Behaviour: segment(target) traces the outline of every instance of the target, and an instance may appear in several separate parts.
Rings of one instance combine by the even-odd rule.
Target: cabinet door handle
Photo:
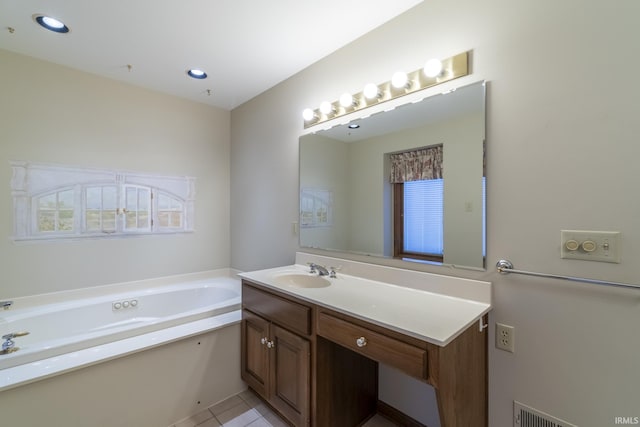
[[[264,345],[268,343],[268,339],[266,337],[262,337],[260,341],[262,345]]]
[[[267,344],[268,349],[269,347],[270,349],[275,347],[275,343],[272,341],[267,341],[266,346]]]
[[[356,341],[356,345],[359,347],[364,347],[367,345],[367,341],[365,337],[361,336],[363,337],[359,337]]]

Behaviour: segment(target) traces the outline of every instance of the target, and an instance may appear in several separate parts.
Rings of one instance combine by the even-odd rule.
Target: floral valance
[[[390,183],[401,183],[411,181],[434,179],[442,179],[443,145],[434,146],[390,155],[391,165]]]

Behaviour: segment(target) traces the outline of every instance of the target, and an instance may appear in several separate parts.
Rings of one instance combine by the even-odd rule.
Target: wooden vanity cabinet
[[[243,281],[243,298],[241,351],[241,376],[244,381],[295,426],[310,426],[311,354],[311,345],[310,341],[312,308],[304,305],[261,290]]]
[[[373,360],[386,364],[402,371],[409,375],[426,381],[428,377],[427,351],[422,342],[416,340],[417,345],[403,337],[389,335],[389,333],[383,334],[372,329],[363,323],[354,323],[354,320],[338,313],[320,309],[317,315],[317,334],[331,341]]]
[[[378,363],[384,363],[434,387],[442,427],[487,427],[487,332],[473,324],[445,346],[440,346],[352,316],[309,303],[247,281],[243,280],[242,361],[242,379],[295,426],[328,427],[348,427],[361,425],[378,410],[404,425],[415,425],[415,421],[403,422],[404,415],[378,401]]]
[[[317,340],[325,339],[370,359],[394,368],[430,385],[435,389],[438,408],[442,427],[486,427],[488,423],[487,378],[487,336],[486,329],[480,331],[476,324],[469,327],[450,343],[443,347],[406,335],[342,313],[319,307],[316,312]],[[481,322],[486,325],[487,320],[486,315]],[[318,351],[322,353],[323,349],[319,344]],[[339,360],[336,364],[343,364]]]

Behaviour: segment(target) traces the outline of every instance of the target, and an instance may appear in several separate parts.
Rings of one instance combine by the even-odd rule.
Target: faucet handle
[[[331,278],[335,278],[337,277],[336,272],[340,270],[341,270],[342,267],[340,266],[336,267],[329,267],[330,273],[329,277]]]
[[[14,343],[13,338],[14,338],[30,334],[28,331],[22,331],[20,332],[15,332],[3,335],[1,339],[6,340],[2,344],[2,349],[0,352],[2,355],[14,352],[20,349],[15,346],[15,341]]]
[[[308,262],[307,264],[310,268],[309,274],[310,273],[316,273],[316,264],[312,262]]]
[[[18,332],[15,332],[7,334],[2,336],[2,339],[6,340],[10,340],[14,338],[24,336],[30,334],[30,332],[26,331],[22,331]]]

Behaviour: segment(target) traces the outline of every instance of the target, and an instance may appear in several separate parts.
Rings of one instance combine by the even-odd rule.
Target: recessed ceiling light
[[[54,32],[63,33],[67,33],[71,30],[62,22],[55,18],[49,16],[43,15],[35,15],[34,17],[36,22],[41,26],[46,29]]]
[[[355,129],[360,128],[360,125],[358,124],[349,124],[348,127],[350,129]]]
[[[207,78],[207,74],[203,70],[197,69],[189,69],[187,72],[188,75],[193,78],[198,79],[203,79]]]

